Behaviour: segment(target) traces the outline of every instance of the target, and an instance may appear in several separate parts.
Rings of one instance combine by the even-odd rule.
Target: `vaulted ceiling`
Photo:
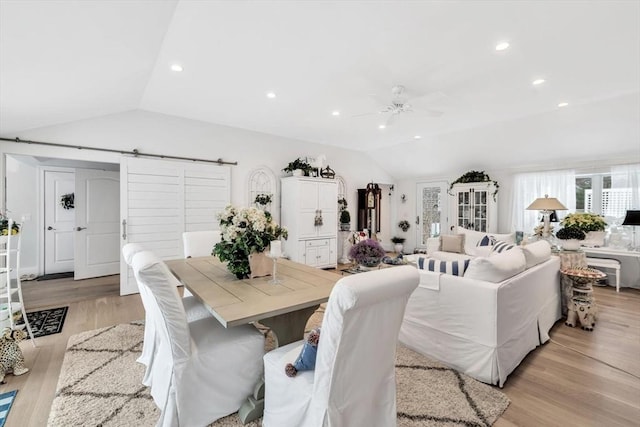
[[[369,152],[400,175],[420,172],[422,156],[438,154],[455,160],[464,152],[470,153],[469,164],[486,155],[489,167],[498,150],[510,152],[498,161],[511,164],[524,153],[511,149],[521,143],[528,162],[542,161],[546,152],[565,149],[570,156],[581,143],[590,156],[634,153],[640,143],[640,2],[634,1],[410,1],[382,2],[298,1],[62,1],[1,0],[0,5],[0,135],[17,136],[20,131],[135,109],[145,110]],[[384,130],[379,128],[391,115],[378,113],[394,99],[390,89],[397,84],[407,88],[401,100],[410,104],[415,111],[398,114]],[[414,158],[391,155],[395,152],[415,152]],[[495,46],[505,40],[510,48],[498,52]],[[535,79],[545,79],[543,84],[533,85]],[[170,70],[177,63],[184,71]]]

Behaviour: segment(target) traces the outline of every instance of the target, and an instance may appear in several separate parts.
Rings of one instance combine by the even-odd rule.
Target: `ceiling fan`
[[[392,97],[391,99],[391,103],[384,105],[378,112],[361,114],[352,117],[357,117],[376,114],[389,114],[385,124],[386,127],[393,124],[398,116],[402,114],[415,112],[433,117],[440,117],[444,112],[433,109],[417,109],[413,107],[413,105],[407,102],[409,98],[406,94],[404,85],[394,85],[391,90]]]

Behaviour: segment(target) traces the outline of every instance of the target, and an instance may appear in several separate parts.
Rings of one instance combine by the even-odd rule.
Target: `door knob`
[[[85,229],[86,229],[86,227],[82,227],[78,226],[77,228],[76,226],[76,231],[81,231]]]
[[[57,230],[51,226],[49,226],[48,225],[47,230],[51,231],[52,230]]]

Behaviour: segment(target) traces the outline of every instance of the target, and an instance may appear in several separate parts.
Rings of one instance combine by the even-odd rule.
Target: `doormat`
[[[62,272],[64,273],[60,273],[46,274],[37,278],[38,281],[43,281],[56,279],[67,278],[73,278],[74,276],[74,272]]]
[[[62,331],[63,325],[67,314],[68,306],[63,307],[54,308],[31,312],[27,312],[27,317],[33,333],[34,338],[59,333]]]
[[[0,427],[4,426],[13,402],[18,391],[17,390],[12,391],[0,394]]]

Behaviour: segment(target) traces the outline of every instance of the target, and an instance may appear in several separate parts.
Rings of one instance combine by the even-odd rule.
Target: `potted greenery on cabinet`
[[[298,157],[295,161],[289,162],[287,166],[283,168],[283,172],[290,173],[294,176],[298,176],[307,175],[314,168],[310,164]]]

